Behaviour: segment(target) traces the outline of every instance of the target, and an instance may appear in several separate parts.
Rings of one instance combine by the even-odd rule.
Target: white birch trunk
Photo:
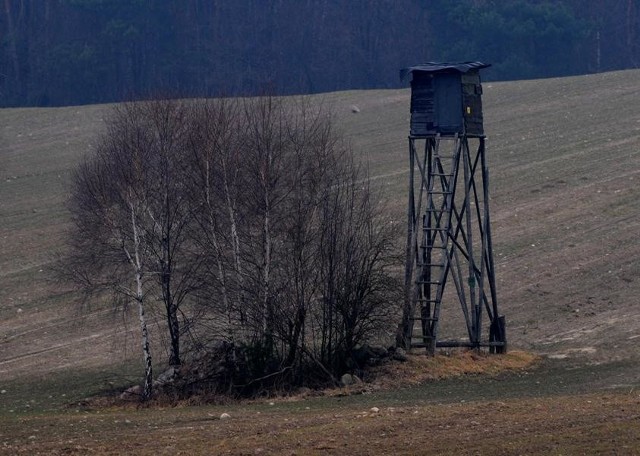
[[[152,360],[150,348],[150,344],[146,320],[144,303],[142,291],[142,282],[140,273],[136,275],[138,297],[137,295],[138,310],[141,332],[141,337],[145,370],[144,382],[142,398],[144,400],[149,399],[152,393],[153,379]]]
[[[242,307],[245,301],[244,296],[244,289],[240,248],[240,243],[236,218],[236,212],[232,201],[228,183],[227,167],[226,162],[223,161],[223,182],[226,202],[229,215],[230,227],[231,234],[233,255],[236,283],[239,290],[240,298],[240,306],[241,318],[244,318],[244,310]]]
[[[263,300],[262,304],[263,318],[263,330],[265,335],[267,335],[271,332],[271,328],[269,303],[270,274],[271,252],[270,221],[270,203],[268,183],[268,171],[264,178],[264,197],[265,209],[263,223]],[[270,155],[267,159],[270,160]]]
[[[209,218],[209,228],[214,247],[218,272],[218,278],[220,282],[220,289],[227,320],[227,329],[226,327],[227,336],[231,344],[235,343],[234,323],[233,320],[231,303],[228,294],[226,282],[226,278],[224,265],[222,261],[222,250],[219,243],[216,230],[217,228],[211,200],[210,185],[210,163],[207,159],[206,166],[206,200]]]
[[[152,358],[151,356],[150,343],[147,326],[145,312],[143,282],[143,270],[140,252],[141,242],[136,221],[135,206],[130,202],[132,230],[134,237],[134,254],[133,258],[127,253],[131,262],[135,272],[136,288],[136,294],[135,298],[138,305],[138,310],[141,332],[141,338],[145,370],[144,383],[142,397],[143,400],[149,399],[152,393],[153,381]]]

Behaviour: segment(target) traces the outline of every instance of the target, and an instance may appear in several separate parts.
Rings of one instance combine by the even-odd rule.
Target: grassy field
[[[499,378],[464,378],[348,398],[327,398],[281,403],[169,409],[102,409],[70,406],[95,393],[129,384],[139,376],[138,348],[122,314],[97,304],[79,309],[74,297],[51,280],[51,260],[61,246],[68,220],[65,202],[70,173],[102,131],[110,106],[0,110],[0,391],[0,453],[46,454],[200,452],[253,454],[260,449],[266,454],[353,453],[517,454],[522,453],[580,454],[590,452],[640,454],[638,406],[638,372],[640,329],[640,185],[640,71],[626,71],[570,78],[484,84],[485,127],[492,188],[491,206],[500,308],[507,317],[510,346],[547,356],[539,368]],[[387,199],[389,216],[404,224],[407,186],[408,90],[342,92],[315,96],[335,112],[336,122],[356,151],[369,163],[371,174]],[[222,410],[233,415],[230,421],[217,420]],[[373,405],[381,409],[376,415],[368,412]],[[134,431],[145,429],[144,439]]]
[[[360,395],[279,399],[220,405],[180,405],[176,407],[125,408],[93,407],[83,402],[71,403],[61,410],[22,412],[14,416],[0,415],[0,454],[244,454],[298,455],[319,454],[474,454],[637,454],[640,447],[640,394],[633,388],[602,389],[609,377],[629,366],[610,366],[605,370],[587,366],[568,369],[558,362],[545,362],[535,368],[492,376],[467,376],[423,383],[415,387],[366,392]],[[231,416],[227,419],[220,419],[223,412]]]

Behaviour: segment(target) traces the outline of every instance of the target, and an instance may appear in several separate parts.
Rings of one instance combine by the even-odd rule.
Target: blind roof
[[[454,72],[465,73],[474,69],[480,69],[488,67],[492,65],[479,62],[463,62],[455,63],[443,62],[439,63],[435,62],[429,62],[417,65],[400,70],[400,77],[403,81],[413,72],[433,73],[442,72]]]

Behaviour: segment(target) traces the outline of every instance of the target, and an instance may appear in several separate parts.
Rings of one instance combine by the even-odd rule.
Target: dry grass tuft
[[[447,352],[442,352],[433,357],[426,356],[421,354],[409,354],[407,362],[395,362],[383,365],[373,370],[372,374],[375,384],[379,385],[385,390],[392,385],[396,387],[416,385],[421,383],[466,375],[481,375],[494,376],[506,371],[521,370],[533,367],[541,358],[537,355],[523,351],[512,351],[502,355],[491,355],[484,352],[478,352],[471,350],[454,350]]]
[[[436,381],[468,375],[486,376],[491,377],[505,372],[522,370],[534,368],[542,358],[535,354],[523,351],[511,351],[503,355],[493,355],[483,352],[465,349],[440,352],[433,358],[424,354],[413,353],[407,354],[407,361],[391,361],[380,366],[369,369],[365,374],[365,381],[341,388],[334,388],[291,396],[288,400],[298,400],[308,396],[343,396],[389,390],[414,386],[431,381]]]

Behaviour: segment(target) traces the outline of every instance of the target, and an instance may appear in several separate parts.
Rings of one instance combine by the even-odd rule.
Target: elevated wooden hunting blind
[[[411,78],[411,135],[417,136],[465,134],[469,136],[484,135],[481,97],[482,91],[479,70],[491,66],[478,62],[465,62],[463,63],[427,63],[408,68],[401,71],[401,79]]]
[[[411,117],[409,141],[410,165],[407,248],[403,320],[398,333],[398,343],[406,348],[423,347],[431,354],[438,347],[489,347],[491,352],[506,352],[505,319],[498,312],[489,209],[489,173],[486,163],[481,95],[480,70],[489,66],[481,62],[441,63],[431,62],[404,69],[400,72],[403,80],[411,76]],[[450,301],[459,301],[463,320],[454,339],[439,338],[439,327],[443,314],[451,319]],[[447,283],[452,283],[455,290],[446,289]],[[470,149],[470,139],[478,146]],[[447,330],[453,328],[456,324],[448,324]]]

